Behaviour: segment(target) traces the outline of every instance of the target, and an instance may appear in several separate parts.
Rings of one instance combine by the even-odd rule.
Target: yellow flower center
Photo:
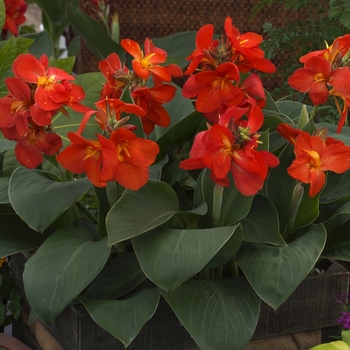
[[[117,146],[118,160],[122,162],[125,160],[125,155],[129,158],[130,158],[130,154],[128,150],[128,142],[126,141]]]
[[[50,88],[56,81],[54,76],[46,77],[48,76],[43,76],[38,78],[37,86],[43,87],[46,88]]]
[[[319,168],[321,165],[322,164],[321,159],[319,155],[316,151],[306,151],[310,156],[310,162],[308,163],[308,167],[312,169]]]
[[[153,53],[143,58],[140,63],[141,63],[142,68],[147,70],[148,69],[152,67],[154,65],[151,63],[151,59],[155,54]]]
[[[325,80],[325,78],[323,74],[322,73],[318,73],[314,75],[314,80],[317,82]]]
[[[85,154],[84,160],[88,159],[89,158],[93,158],[97,159],[100,155],[101,149],[100,145],[98,141],[93,140],[90,142],[94,144],[92,145],[87,147],[86,152],[86,156]]]
[[[16,113],[20,108],[24,107],[28,107],[29,105],[30,104],[26,101],[16,101],[12,103],[10,109],[12,115]]]

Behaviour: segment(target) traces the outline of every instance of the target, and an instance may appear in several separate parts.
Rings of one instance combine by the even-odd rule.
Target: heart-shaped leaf
[[[267,304],[276,309],[281,305],[305,278],[311,270],[318,259],[325,245],[327,233],[323,225],[314,225],[309,227],[308,231],[287,246],[285,247],[276,247],[265,244],[256,244],[247,242],[243,242],[240,249],[235,257],[241,269],[256,292]]]
[[[163,228],[143,234],[133,239],[133,246],[142,269],[148,278],[154,283],[164,290],[168,291],[172,291],[201,270],[214,256],[230,238],[233,234],[237,226],[231,227],[224,227],[208,229],[194,230],[182,230]]]
[[[186,212],[180,212],[178,198],[174,190],[166,183],[159,181],[149,180],[149,182],[138,191],[125,190],[122,196],[111,209],[106,218],[106,223],[109,239],[109,244],[112,245],[116,243],[139,235],[156,227],[161,225],[166,222],[175,215],[186,216]],[[206,211],[206,207],[203,207],[187,212],[189,216],[202,214]]]
[[[69,207],[79,200],[83,193],[87,191],[91,184],[87,178],[83,178],[77,181],[59,182],[54,181],[46,176],[45,173],[37,170],[32,170],[22,167],[20,167],[15,170],[10,179],[9,188],[9,196],[11,204],[18,215],[32,228],[37,231],[42,232],[60,216]]]
[[[31,307],[42,322],[49,325],[53,322],[55,318],[68,304],[74,300],[79,293],[89,285],[89,284],[103,268],[111,251],[107,246],[107,238],[95,242],[89,234],[82,228],[72,228],[59,230],[49,236],[32,257],[28,261],[25,266],[23,277],[24,285],[26,296]]]
[[[86,298],[81,296],[77,299],[83,303],[83,304],[95,322],[101,327],[118,339],[127,347],[134,339],[148,320],[152,317],[156,310],[160,299],[160,295],[157,289],[153,287],[141,289],[129,295],[125,299],[119,300],[103,300]]]
[[[255,196],[253,201],[252,206],[248,214],[241,222],[243,228],[244,240],[246,241],[258,243],[268,243],[282,246],[286,244],[283,239],[279,232],[279,223],[277,214],[276,210],[273,205],[266,197],[260,196]]]
[[[248,283],[244,278],[226,278],[224,279],[202,280],[193,280],[183,285],[171,293],[161,292],[163,296],[172,308],[181,322],[202,350],[223,350],[244,349],[246,345],[252,337],[257,324],[260,307],[260,300]]]
[[[125,295],[130,292],[146,279],[146,277],[142,271],[138,261],[134,253],[128,253],[120,256],[111,261],[111,263],[104,267],[102,271],[90,285],[84,295],[86,298],[109,299],[117,299]]]

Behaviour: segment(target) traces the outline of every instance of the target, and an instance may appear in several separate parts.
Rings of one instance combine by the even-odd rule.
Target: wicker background
[[[141,1],[137,0],[110,0],[111,9],[111,13],[118,13],[120,25],[120,38],[130,38],[142,44],[146,37],[152,38],[166,36],[181,31],[197,31],[203,24],[212,23],[215,27],[215,32],[219,34],[223,33],[223,27],[224,21],[227,16],[231,16],[234,25],[243,33],[248,31],[252,31],[263,34],[262,29],[263,24],[268,21],[272,22],[276,26],[283,26],[287,19],[292,15],[295,20],[297,15],[294,11],[284,11],[283,6],[278,4],[265,8],[251,21],[249,19],[252,9],[260,0],[145,0]],[[98,59],[92,54],[82,44],[82,48],[80,60],[81,64],[80,71],[81,73],[98,70],[97,65]],[[98,19],[91,0],[80,0],[80,8],[85,12],[94,18]],[[270,87],[274,84],[270,77],[263,82]],[[279,60],[283,62],[283,57],[274,60],[275,65],[279,65]]]

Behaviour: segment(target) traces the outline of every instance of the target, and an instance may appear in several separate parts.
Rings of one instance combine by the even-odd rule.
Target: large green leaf
[[[229,226],[241,220],[248,214],[253,200],[253,196],[244,196],[238,191],[231,178],[231,185],[227,187],[224,187],[223,194],[222,207],[220,213],[220,218],[217,226]],[[199,219],[199,223],[200,227],[212,227],[213,195],[215,184],[210,178],[210,174],[209,170],[204,170],[199,178],[197,182],[197,186],[195,190],[195,201],[196,205],[199,205],[203,199],[208,206],[207,214]]]
[[[40,246],[43,242],[43,238],[41,234],[33,230],[16,215],[14,214],[2,214],[1,212],[0,217],[1,226],[0,224],[0,257],[11,255],[22,251],[26,251],[35,249]]]
[[[281,112],[286,115],[297,124],[300,116],[302,112],[303,106],[305,106],[305,105],[299,102],[289,100],[285,100],[283,101],[279,101],[276,103],[280,111]],[[313,108],[312,106],[306,106],[307,111],[307,112],[311,113],[311,112]]]
[[[174,290],[179,286],[197,273],[208,263],[230,238],[233,234],[237,226],[233,227],[224,227],[208,229],[186,230],[179,230],[167,228],[161,228],[144,234],[137,237],[132,240],[134,249],[142,269],[147,277],[158,286],[164,290],[169,292]]]
[[[156,47],[160,47],[166,51],[168,55],[167,60],[168,63],[175,63],[179,65],[183,69],[191,62],[185,59],[194,51],[195,47],[195,40],[197,32],[191,32],[181,32],[160,38],[156,38],[152,39],[152,40]]]
[[[50,57],[54,55],[54,49],[52,40],[47,31],[42,32],[30,34],[27,34],[23,37],[34,40],[32,45],[29,48],[29,52],[38,58],[40,58],[44,53],[48,57]]]
[[[203,280],[193,280],[183,285],[173,292],[169,293],[162,291],[162,294],[184,326],[202,350],[243,350],[253,335],[257,323],[260,307],[260,300],[244,278],[224,278],[226,279]]]
[[[139,235],[156,227],[161,225],[166,222],[175,215],[186,216],[186,212],[180,212],[178,199],[174,190],[166,183],[149,179],[149,182],[138,191],[125,190],[122,196],[112,208],[106,218],[106,223],[109,239],[109,244],[112,245],[116,243]],[[205,212],[206,207],[201,207],[196,210],[188,212],[188,215],[199,215]]]
[[[326,185],[323,190],[320,197],[320,203],[346,202],[350,200],[350,190],[349,186],[350,178],[350,171],[346,171],[345,173],[341,174],[337,174],[333,172],[327,172],[327,180]]]
[[[325,228],[321,225],[309,226],[309,230],[297,239],[285,247],[276,247],[265,244],[259,244],[244,242],[235,257],[241,269],[256,292],[267,304],[276,309],[281,305],[305,278],[311,270],[318,259],[325,245],[326,239],[326,233]]]
[[[118,339],[127,347],[134,339],[148,320],[152,317],[158,306],[160,295],[156,288],[153,287],[149,288],[145,288],[129,295],[125,299],[119,300],[102,300],[86,298],[81,296],[78,298],[83,304],[91,316],[97,324]]]
[[[91,185],[87,178],[83,178],[77,181],[59,182],[54,181],[46,176],[45,173],[38,170],[32,170],[20,167],[15,170],[10,179],[9,188],[9,196],[11,204],[16,212],[29,226],[38,231],[42,232],[81,197]]]
[[[130,292],[146,279],[146,277],[142,271],[139,263],[134,253],[128,253],[120,256],[111,261],[108,265],[104,267],[102,271],[90,285],[84,295],[86,297],[100,299],[118,299]]]
[[[100,59],[104,59],[110,54],[114,52],[118,54],[123,62],[125,59],[125,52],[120,45],[115,42],[108,34],[104,27],[98,22],[94,20],[81,11],[75,7],[71,5],[67,4],[67,13],[69,22],[72,27],[74,32],[79,35],[83,38],[89,50],[97,55]]]
[[[1,47],[0,52],[0,78],[3,79],[8,72],[12,65],[15,58],[20,54],[24,53],[29,47],[33,43],[32,39],[21,38],[17,38],[11,37],[9,40],[5,41]]]
[[[253,201],[252,206],[248,214],[241,222],[243,229],[244,240],[246,241],[258,243],[268,243],[278,245],[286,245],[282,237],[279,232],[279,222],[276,210],[273,205],[266,197],[260,196],[255,196]]]
[[[0,153],[1,153],[10,149],[14,149],[16,142],[11,140],[3,139],[5,138],[0,137]]]
[[[26,296],[31,307],[35,313],[43,323],[48,324],[52,323],[57,315],[84,289],[85,289],[101,270],[105,264],[109,256],[110,250],[107,246],[107,238],[94,242],[91,236],[82,228],[74,228],[58,230],[47,238],[47,239],[25,265],[23,276],[24,285]]]

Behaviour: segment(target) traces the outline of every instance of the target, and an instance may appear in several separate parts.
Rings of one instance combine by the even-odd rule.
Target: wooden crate
[[[257,339],[267,337],[329,327],[337,325],[337,319],[340,315],[341,308],[334,298],[342,294],[348,294],[349,290],[349,271],[333,260],[324,273],[309,276],[301,283],[290,297],[276,311],[263,302],[262,304],[257,327],[255,331],[253,339]]]
[[[290,297],[276,312],[266,304],[262,303],[258,324],[253,339],[258,339],[334,326],[340,312],[340,306],[336,303],[335,296],[348,293],[349,279],[349,271],[336,262],[332,261],[324,273],[307,277]],[[65,350],[94,350],[98,349],[123,350],[125,346],[96,324],[82,306],[76,305],[65,309],[56,319],[53,325],[46,328]],[[128,350],[194,350],[199,348],[182,325],[166,302],[162,301],[152,319],[148,322],[128,348]],[[20,253],[12,256],[12,269],[13,275],[21,290],[23,291],[22,275],[25,263],[29,256],[28,253]],[[18,325],[14,325],[14,335],[27,345],[36,340],[30,339],[30,332],[25,330],[21,321]]]

